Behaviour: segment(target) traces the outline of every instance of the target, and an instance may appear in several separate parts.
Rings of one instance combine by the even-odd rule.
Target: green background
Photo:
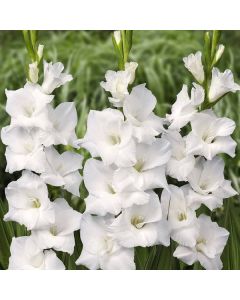
[[[111,41],[111,31],[39,31],[39,42],[45,45],[44,54],[44,59],[48,61],[61,61],[73,76],[75,80],[56,90],[54,105],[64,101],[75,101],[78,112],[79,121],[77,128],[77,134],[79,138],[83,136],[86,128],[86,119],[90,108],[100,110],[110,105],[106,94],[99,84],[104,78],[105,72],[110,69],[117,70],[117,61]],[[191,84],[192,78],[183,65],[182,58],[194,51],[202,50],[204,31],[134,31],[133,38],[133,45],[130,57],[139,64],[135,84],[146,82],[148,88],[152,90],[158,101],[155,113],[163,117],[168,112],[183,84]],[[23,86],[25,82],[25,67],[27,55],[20,31],[0,31],[0,127],[6,126],[10,122],[5,110],[6,97],[4,92],[5,89],[17,89]],[[230,236],[222,257],[225,269],[240,269],[240,207],[239,196],[224,200],[224,207],[211,213],[203,207],[202,211],[208,214],[222,226],[226,227],[230,232]],[[18,236],[28,234],[24,228],[13,222],[4,223],[1,218],[7,210],[7,206],[4,193],[4,189],[9,182],[18,178],[20,173],[11,174],[5,173],[6,162],[4,156],[5,146],[0,143],[0,269],[6,269],[8,265],[9,249],[12,236]],[[240,136],[239,122],[240,118],[240,94],[231,94],[219,102],[214,109],[219,116],[231,117],[236,123],[237,127],[233,135],[238,144],[235,159],[224,156],[226,164],[225,173],[226,178],[231,179],[235,189],[239,192],[240,178],[239,174],[240,162],[239,146]],[[176,246],[173,242],[170,247],[166,248],[161,246],[153,247],[147,249],[137,248],[135,257],[138,269],[200,269],[199,263],[189,267],[180,262],[171,256]],[[240,83],[240,31],[223,31],[221,41],[226,47],[223,58],[218,66],[222,72],[228,67],[233,71],[236,82]],[[58,253],[68,269],[76,269],[74,262],[81,250],[81,245],[78,232],[75,233],[77,245],[72,257],[66,254]],[[83,211],[86,192],[82,183],[81,190],[81,199],[76,199],[66,192],[65,197],[74,208]],[[51,200],[58,196],[59,190],[50,187]]]

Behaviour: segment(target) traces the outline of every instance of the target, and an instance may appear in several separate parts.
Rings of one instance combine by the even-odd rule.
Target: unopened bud
[[[218,48],[216,52],[215,59],[216,62],[219,61],[219,60],[221,57],[224,51],[225,47],[225,46],[221,44],[221,45],[218,46]]]
[[[114,38],[117,45],[119,45],[121,41],[121,32],[119,31],[114,31]]]
[[[41,45],[38,46],[38,50],[37,53],[39,61],[42,59],[43,53],[44,45],[39,44]]]
[[[39,72],[37,62],[33,62],[35,63],[29,64],[29,80],[33,83],[37,83],[38,81],[38,74]]]

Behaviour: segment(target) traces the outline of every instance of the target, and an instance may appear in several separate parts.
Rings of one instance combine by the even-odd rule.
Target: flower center
[[[34,198],[32,200],[32,207],[35,208],[40,208],[41,206],[41,204],[39,200],[40,199]]]
[[[187,216],[185,212],[182,212],[178,214],[178,219],[180,222],[183,221],[187,220]]]
[[[55,226],[51,226],[50,229],[50,233],[54,236],[58,235],[57,234],[57,226],[53,225]]]
[[[120,137],[115,135],[112,135],[108,138],[110,139],[110,143],[113,145],[120,144],[121,142],[121,138]]]
[[[196,250],[199,252],[203,252],[202,246],[205,246],[206,244],[206,240],[203,238],[199,239],[198,238],[196,245]]]
[[[202,137],[203,141],[209,144],[213,143],[215,140],[216,139],[212,136],[208,136],[210,135],[208,133],[204,133]]]
[[[106,252],[107,253],[111,253],[113,248],[113,242],[111,238],[107,237],[105,237],[104,240],[104,249]]]
[[[199,187],[203,190],[207,190],[208,186],[207,182],[203,182],[201,183],[200,183]]]
[[[144,217],[140,216],[134,216],[133,218],[132,216],[131,223],[135,228],[140,229],[145,225],[144,222]]]
[[[134,167],[137,172],[141,172],[144,166],[144,161],[140,159],[141,160],[138,160],[136,164],[135,163]]]
[[[25,107],[24,111],[25,109],[25,114],[28,118],[32,117],[33,111],[34,113],[34,108],[31,106],[27,106],[29,107]]]
[[[25,148],[26,152],[30,153],[33,152],[33,148],[34,148],[32,144],[28,143],[27,143],[25,144],[24,145],[24,150]]]
[[[116,193],[113,187],[111,186],[113,185],[108,184],[107,186],[108,192],[112,194],[116,194]]]

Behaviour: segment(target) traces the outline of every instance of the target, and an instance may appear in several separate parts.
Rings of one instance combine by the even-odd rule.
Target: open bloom
[[[222,206],[224,198],[228,198],[237,194],[237,193],[231,186],[231,181],[224,179],[224,161],[218,157],[214,157],[211,161],[207,161],[203,158],[197,158],[195,166],[191,173],[189,174],[188,179],[193,191],[190,190],[189,197],[189,201],[194,204],[198,207],[202,204],[206,205],[211,211],[216,208]]]
[[[90,195],[85,199],[86,205],[86,212],[89,213],[103,216],[109,213],[116,215],[121,212],[122,207],[128,207],[135,203],[138,204],[143,204],[147,202],[149,198],[148,194],[138,190],[131,186],[126,187],[125,185],[122,190],[120,186],[121,183],[116,182],[115,174],[115,170],[113,167],[105,166],[102,161],[97,160],[93,159],[88,159],[85,164],[84,169],[83,175],[84,179],[84,183]]]
[[[129,248],[138,246],[145,247],[152,246],[158,244],[162,244],[168,246],[170,242],[169,235],[169,231],[167,221],[162,220],[162,211],[160,202],[157,194],[151,191],[149,192],[150,198],[147,204],[139,205],[133,205],[125,210],[115,219],[111,225],[112,229],[119,244],[125,247],[129,247]]]
[[[137,67],[137,63],[131,62],[125,64],[125,70],[123,71],[117,71],[117,72],[109,70],[105,73],[106,82],[101,82],[100,84],[104,89],[106,91],[110,92],[112,96],[113,97],[109,97],[109,101],[116,107],[122,107],[123,105],[124,99],[127,94],[128,96],[128,85],[132,83],[134,81],[135,75],[135,71]]]
[[[164,134],[164,138],[168,140],[171,144],[172,154],[169,161],[167,162],[167,166],[166,170],[167,174],[174,178],[175,178],[179,181],[187,181],[187,177],[194,167],[195,161],[194,155],[190,154],[187,154],[186,149],[186,142],[185,140],[178,131],[173,131],[169,130]]]
[[[130,83],[131,79],[131,75],[129,72],[125,71],[117,71],[117,72],[108,70],[105,75],[106,81],[107,82],[101,82],[100,85],[107,91],[111,93],[112,97],[109,97],[109,101],[115,106],[118,107],[122,107],[124,99],[125,96],[128,95],[128,86]]]
[[[72,80],[72,75],[64,73],[63,74],[64,66],[62,63],[58,62],[53,64],[52,62],[48,63],[44,60],[44,79],[42,85],[42,89],[46,94],[50,94],[54,91],[53,90],[68,82]]]
[[[44,249],[51,248],[55,249],[55,250],[69,253],[70,255],[73,253],[75,244],[74,235],[74,231],[80,229],[81,220],[82,214],[72,209],[69,205],[66,200],[62,198],[58,198],[52,203],[55,215],[55,220],[53,224],[49,225],[46,229],[40,230],[36,230],[32,231],[32,236],[36,242],[39,247]]]
[[[83,248],[80,256],[76,262],[77,265],[83,265],[90,269],[107,269],[114,270],[123,269],[121,270],[135,269],[134,258],[134,249],[130,249],[122,247],[118,244],[114,238],[114,235],[110,232],[108,223],[111,222],[108,217],[102,217],[92,216],[87,214],[83,216],[83,217],[80,235],[83,244]]]
[[[163,123],[162,119],[154,114],[153,111],[156,105],[156,99],[154,95],[145,87],[144,83],[133,88],[130,95],[126,96],[123,106],[123,110],[126,117],[128,121],[132,124],[133,128],[133,134],[136,138],[138,142],[144,142],[149,143],[153,142],[155,136],[159,135],[164,129],[163,127]]]
[[[45,154],[43,150],[42,139],[42,130],[35,128],[28,129],[21,127],[16,127],[12,128],[9,126],[2,128],[1,135],[2,142],[7,146],[5,154],[7,162],[6,171],[11,173],[25,169],[40,173],[44,171],[46,166],[46,159]]]
[[[138,189],[143,190],[152,189],[161,187],[163,188],[167,188],[167,184],[165,172],[166,164],[169,160],[171,156],[171,150],[170,143],[166,139],[162,138],[157,138],[152,145],[144,144],[137,144],[135,156],[135,163],[132,167],[120,168],[115,172],[116,180],[116,185],[126,186],[133,185]]]
[[[128,123],[124,122],[124,118],[123,114],[119,111],[115,109],[105,109],[102,111],[96,111],[92,110],[89,112],[87,124],[87,130],[85,135],[83,139],[77,141],[76,144],[78,144],[82,147],[86,149],[91,153],[92,157],[96,157],[100,156],[106,165],[115,164],[119,166],[132,166],[135,162],[135,144],[132,138],[132,126]]]
[[[179,188],[179,187],[173,185],[169,185],[170,192],[164,189],[161,196],[161,202],[163,213],[163,218],[168,220],[169,227],[171,232],[171,238],[175,241],[182,245],[187,246],[195,246],[196,231],[195,224],[196,217],[195,210],[189,204],[187,195],[189,189],[188,185],[183,186]]]
[[[49,120],[51,120],[51,127],[46,132],[46,138],[44,141],[44,145],[46,146],[62,144],[65,145],[72,145],[77,138],[75,132],[75,128],[77,124],[77,114],[74,102],[65,102],[58,105],[55,109],[50,105],[48,105],[48,112]]]
[[[60,155],[54,147],[49,147],[44,149],[46,156],[47,163],[45,171],[41,175],[41,177],[45,182],[54,186],[61,186],[68,191],[74,195],[79,196],[79,188],[82,178],[78,170],[82,168],[83,157],[79,154],[70,151],[66,151],[61,154]]]
[[[199,51],[194,54],[190,54],[189,56],[183,58],[184,64],[185,66],[194,77],[200,84],[202,84],[204,80],[204,71],[202,61],[202,53]]]
[[[5,191],[6,196],[9,205],[9,209],[8,213],[4,217],[4,221],[15,221],[26,226],[28,230],[43,228],[48,226],[53,223],[55,218],[53,209],[50,201],[48,197],[48,192],[46,184],[42,180],[39,176],[31,172],[27,171],[23,171],[22,176],[16,181],[10,182]]]
[[[226,153],[234,158],[235,154],[236,143],[230,136],[233,132],[235,128],[235,122],[228,118],[219,118],[214,114],[212,110],[206,110],[202,112],[197,114],[191,122],[192,131],[188,135],[186,138],[187,153],[197,155],[201,155],[210,160],[217,154],[222,153]]]
[[[10,91],[6,90],[7,101],[6,105],[6,109],[7,113],[11,116],[11,126],[37,127],[44,129],[50,128],[51,124],[48,118],[48,114],[47,112],[46,105],[51,102],[54,96],[45,94],[41,91],[40,86],[36,84],[26,83],[24,87],[19,89],[15,91]]]
[[[202,215],[197,219],[196,225],[197,233],[195,240],[195,245],[192,247],[187,247],[179,245],[176,249],[173,255],[187,264],[191,265],[197,261],[206,269],[222,269],[222,263],[220,257],[228,239],[229,233],[226,229],[218,226],[217,223],[211,221],[210,217]]]
[[[169,129],[173,129],[178,130],[185,126],[188,122],[192,120],[197,111],[197,107],[204,101],[204,92],[203,88],[195,83],[193,83],[194,86],[191,91],[191,98],[189,98],[187,85],[183,85],[182,89],[178,95],[177,94],[177,99],[176,101],[172,106],[170,115],[167,115],[167,119],[170,123]]]
[[[209,92],[209,102],[213,102],[217,100],[229,92],[235,92],[240,90],[240,85],[236,84],[234,81],[233,75],[231,71],[232,70],[225,70],[222,74],[217,68],[213,68],[212,73],[212,78],[210,87]]]
[[[57,257],[56,253],[52,250],[43,250],[37,246],[31,236],[25,236],[17,238],[13,237],[12,242],[10,248],[11,255],[9,259],[9,265],[8,269],[11,270],[64,270],[65,267],[61,260]]]

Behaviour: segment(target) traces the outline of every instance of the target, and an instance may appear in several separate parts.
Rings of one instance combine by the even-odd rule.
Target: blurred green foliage
[[[55,106],[62,101],[75,101],[79,118],[77,129],[77,134],[79,138],[83,136],[86,128],[86,119],[90,109],[96,109],[101,110],[109,105],[106,94],[99,84],[103,79],[107,69],[117,70],[117,61],[111,39],[111,31],[40,31],[39,36],[39,42],[45,45],[44,54],[44,59],[48,61],[61,61],[74,78],[72,82],[57,90],[54,102]],[[183,84],[191,84],[192,78],[183,65],[182,58],[190,53],[203,48],[203,31],[134,31],[132,52],[130,56],[132,60],[139,63],[135,84],[146,82],[148,88],[152,90],[158,101],[156,111],[159,116],[164,116],[169,110]],[[25,69],[27,54],[20,31],[0,31],[0,127],[6,126],[10,121],[5,111],[5,89],[18,89],[24,85],[26,76]],[[240,269],[240,205],[238,196],[224,201],[224,209],[213,212],[211,217],[230,231],[230,238],[222,256],[225,269]],[[11,174],[5,173],[6,160],[4,156],[5,146],[0,143],[0,200],[0,230],[0,268],[7,269],[11,237],[26,234],[26,229],[12,222],[5,223],[1,219],[7,209],[4,193],[4,189],[9,182],[18,178],[20,174]],[[240,133],[239,123],[240,117],[240,94],[230,94],[217,104],[214,109],[219,116],[229,117],[236,122],[237,127],[233,135],[238,144],[234,160],[224,155],[226,165],[225,174],[227,178],[232,180],[235,189],[240,193],[240,155],[239,151]],[[197,269],[201,267],[197,264],[193,267],[188,267],[171,256],[175,246],[173,242],[169,248],[160,246],[147,249],[136,248],[136,260],[139,269]],[[240,82],[240,52],[239,48],[240,36],[240,31],[223,31],[221,41],[226,46],[224,55],[219,67],[222,71],[228,67],[232,70],[238,83]],[[78,238],[76,249],[72,257],[59,253],[68,268],[76,269],[74,262],[81,250],[81,244]],[[65,197],[71,201],[71,205],[81,211],[85,210],[83,200],[86,193],[82,184],[81,199],[71,198],[70,194]],[[54,200],[56,192],[53,188],[50,193]],[[78,232],[75,237],[79,237]]]

